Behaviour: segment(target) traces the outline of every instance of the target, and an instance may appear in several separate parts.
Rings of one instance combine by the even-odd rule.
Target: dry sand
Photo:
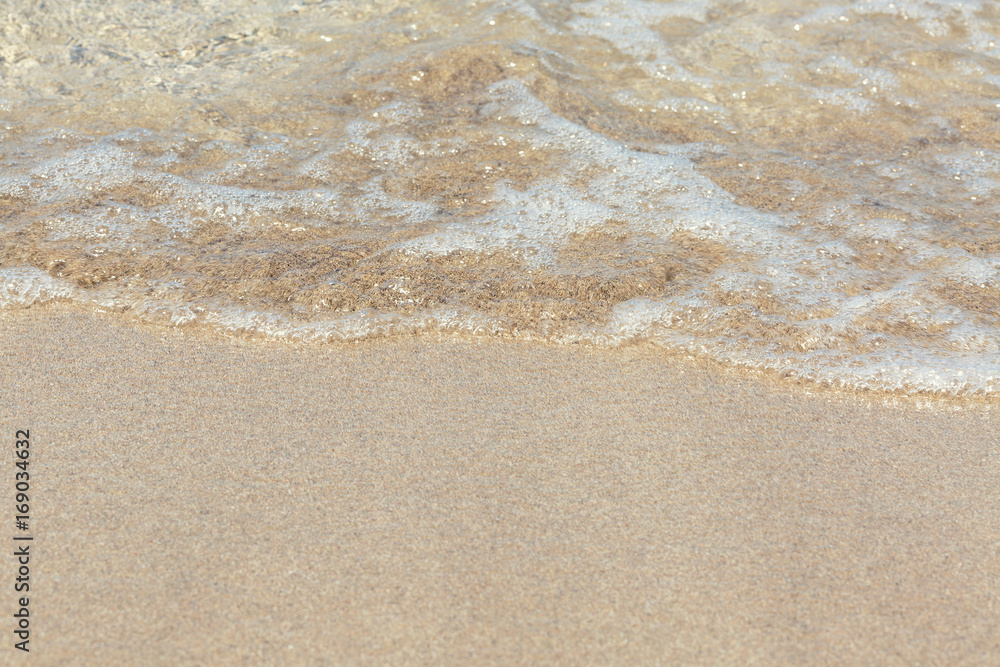
[[[246,341],[126,325],[104,316],[38,308],[0,313],[2,432],[11,440],[0,492],[12,497],[14,429],[31,428],[34,517],[31,660],[40,664],[701,663],[997,664],[1000,659],[1000,508],[997,406],[835,394],[670,357],[655,349],[593,350],[498,342],[409,340],[317,347]],[[13,587],[4,582],[2,656],[13,663]],[[1,572],[12,583],[15,559],[6,557]]]

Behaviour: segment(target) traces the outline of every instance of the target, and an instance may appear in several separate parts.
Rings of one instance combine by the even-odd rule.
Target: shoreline
[[[907,406],[919,409],[970,410],[989,414],[1000,407],[1000,394],[978,392],[956,393],[940,391],[855,387],[840,383],[795,375],[783,376],[779,370],[717,360],[711,357],[672,349],[651,339],[642,339],[618,345],[603,345],[587,341],[561,342],[539,337],[516,337],[507,332],[473,333],[467,330],[448,332],[410,331],[357,339],[314,339],[273,335],[258,331],[226,330],[213,323],[202,322],[178,325],[135,317],[122,312],[64,301],[50,301],[23,307],[0,308],[0,327],[7,321],[43,321],[62,317],[102,324],[119,331],[135,331],[147,336],[173,341],[210,345],[222,344],[261,350],[274,349],[307,350],[322,354],[324,350],[336,352],[374,348],[382,345],[417,346],[455,345],[553,351],[601,355],[612,361],[618,358],[640,358],[653,360],[660,364],[677,365],[682,371],[695,371],[734,382],[757,382],[773,390],[891,408]]]
[[[4,432],[32,429],[38,548],[32,651],[47,663],[74,660],[138,663],[345,662],[685,662],[987,662],[1000,658],[1000,493],[1000,429],[990,399],[854,394],[685,359],[645,345],[611,350],[500,340],[403,338],[324,346],[257,341],[144,325],[57,306],[0,312]]]

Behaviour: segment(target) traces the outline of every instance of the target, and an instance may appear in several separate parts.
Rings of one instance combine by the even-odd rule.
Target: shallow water
[[[677,351],[853,388],[995,394],[1000,381],[1000,4],[986,1],[806,2],[601,1],[581,2],[311,2],[45,3],[34,0],[5,7],[0,25],[0,308],[67,300],[145,320],[321,342],[416,332],[467,332],[615,346],[648,339]]]

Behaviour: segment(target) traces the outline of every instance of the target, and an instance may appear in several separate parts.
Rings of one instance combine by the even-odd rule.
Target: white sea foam
[[[54,278],[40,270],[32,268],[6,268],[0,270],[0,308],[26,307],[36,304],[43,304],[62,299],[68,299],[80,298],[79,290],[63,281]]]

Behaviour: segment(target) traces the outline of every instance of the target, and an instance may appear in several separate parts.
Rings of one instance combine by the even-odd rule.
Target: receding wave
[[[994,395],[1000,387],[1000,15],[995,2],[805,2],[789,8],[738,2],[612,0],[559,4],[523,1],[485,3],[188,3],[183,7],[107,3],[100,15],[83,2],[57,8],[37,1],[3,19],[7,44],[0,49],[0,309],[67,300],[149,321],[319,342],[419,333],[456,332],[613,346],[645,341],[730,363],[853,388]]]

